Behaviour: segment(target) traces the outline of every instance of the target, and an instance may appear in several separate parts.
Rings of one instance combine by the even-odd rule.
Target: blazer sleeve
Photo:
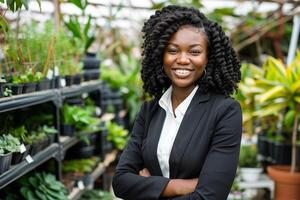
[[[194,192],[186,195],[168,199],[177,200],[226,200],[230,191],[233,182],[235,177],[238,163],[242,129],[242,115],[241,108],[238,102],[228,97],[222,105],[217,108],[217,113],[215,126],[209,150],[203,167],[199,176],[198,184]]]
[[[145,133],[145,116],[147,116],[147,112],[149,105],[148,103],[144,103],[142,106],[140,111],[136,118],[132,131],[130,140],[128,141],[127,146],[123,152],[121,156],[115,171],[113,178],[112,185],[116,196],[123,199],[134,200],[146,200],[159,199],[160,195],[170,179],[164,177],[158,176],[143,177],[138,175],[140,170],[144,167],[144,165],[141,148],[142,142]]]

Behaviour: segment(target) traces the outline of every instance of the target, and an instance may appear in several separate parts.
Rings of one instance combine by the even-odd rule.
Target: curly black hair
[[[205,15],[195,8],[191,8],[172,5],[156,11],[144,25],[142,31],[145,35],[143,37],[144,41],[142,45],[142,66],[141,75],[144,85],[143,84],[144,91],[150,94],[151,96],[160,97],[162,94],[171,84],[170,80],[165,74],[162,67],[163,63],[163,53],[168,42],[172,35],[183,25],[191,25],[198,28],[204,29],[208,40],[208,62],[206,68],[206,75],[198,81],[199,88],[205,93],[212,91],[228,96],[237,90],[237,83],[241,80],[240,63],[228,37],[225,34],[221,27],[215,22],[208,20]]]

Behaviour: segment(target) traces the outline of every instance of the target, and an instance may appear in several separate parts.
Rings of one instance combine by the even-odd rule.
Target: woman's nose
[[[184,65],[189,64],[190,64],[190,60],[187,54],[185,53],[180,53],[177,58],[177,63],[180,64]]]

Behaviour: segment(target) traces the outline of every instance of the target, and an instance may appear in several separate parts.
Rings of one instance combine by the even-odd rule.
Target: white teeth
[[[176,68],[175,73],[179,75],[185,76],[190,74],[190,70],[181,69],[177,69]]]

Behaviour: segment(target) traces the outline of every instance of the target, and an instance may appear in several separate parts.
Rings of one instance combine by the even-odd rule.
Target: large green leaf
[[[271,104],[265,107],[263,107],[253,113],[254,116],[263,117],[271,115],[275,115],[279,113],[282,110],[287,107],[287,104],[285,103],[279,103],[275,104]]]
[[[272,57],[269,57],[263,67],[266,73],[266,79],[271,80],[276,80],[280,82],[286,82],[286,73],[285,68],[282,62],[279,60]]]
[[[263,94],[258,95],[257,97],[259,101],[259,103],[263,103],[270,100],[277,98],[284,97],[284,96],[286,93],[286,88],[283,86],[281,85],[277,85],[279,86],[276,86]]]

